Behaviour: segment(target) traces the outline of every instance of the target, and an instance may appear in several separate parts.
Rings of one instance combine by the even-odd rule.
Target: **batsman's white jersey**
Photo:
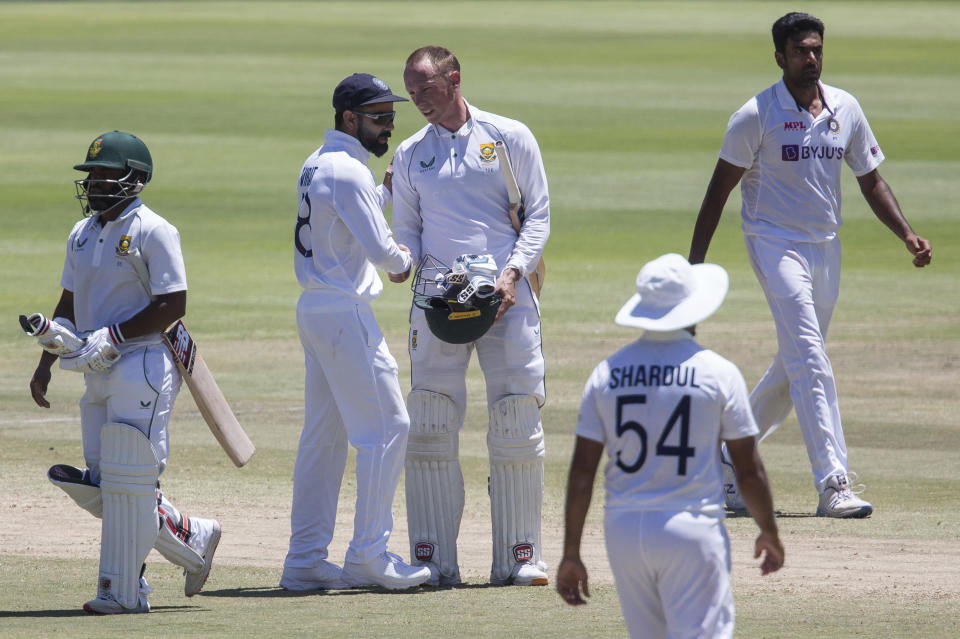
[[[409,423],[397,377],[398,369],[369,305],[383,289],[374,264],[389,272],[401,273],[412,267],[409,255],[399,249],[382,214],[383,195],[366,165],[369,154],[356,138],[337,130],[326,130],[322,147],[305,160],[298,183],[299,208],[295,236],[294,268],[303,290],[297,306],[298,329],[305,356],[305,418],[295,466],[290,545],[285,567],[312,569],[326,559],[335,524],[339,491],[347,456],[347,442],[356,448],[357,497],[353,536],[345,560],[364,564],[385,551],[392,525],[392,501],[402,468]]]
[[[730,568],[729,542],[723,524],[722,469],[718,449],[720,439],[738,439],[758,434],[749,404],[745,381],[735,365],[697,343],[686,330],[659,333],[650,331],[597,366],[586,383],[575,434],[604,444],[607,453],[605,527],[607,550],[630,637],[687,636],[730,637],[733,630],[734,608],[729,578]]]
[[[69,235],[61,283],[62,288],[73,291],[77,330],[84,332],[126,321],[151,302],[134,268],[127,260],[129,250],[138,249],[149,270],[151,294],[157,295],[187,290],[185,269],[178,230],[136,198],[126,208],[118,218],[103,225],[95,215],[78,221]],[[122,355],[148,344],[162,344],[160,332],[126,340],[116,348]]]
[[[842,224],[840,183],[842,163],[846,163],[858,177],[876,169],[885,158],[857,101],[849,93],[827,85],[819,85],[824,108],[817,118],[798,106],[782,80],[750,100],[730,118],[719,158],[746,169],[741,182],[743,231],[750,261],[766,296],[777,328],[779,350],[773,363],[750,396],[758,424],[765,429],[775,426],[788,416],[792,400],[804,438],[818,490],[822,490],[828,477],[847,472],[847,458],[832,367],[823,344],[839,291],[841,251],[837,233]]]
[[[73,292],[74,310],[78,331],[89,331],[128,320],[149,304],[149,299],[134,268],[127,260],[129,249],[138,248],[149,268],[151,291],[154,295],[187,290],[184,262],[177,229],[135,198],[116,219],[103,225],[95,215],[78,222],[69,235],[61,281],[62,288]],[[157,451],[161,473],[169,453],[167,427],[174,402],[182,381],[173,360],[159,333],[128,339],[117,346],[122,358],[103,375],[85,374],[86,391],[80,402],[84,457],[94,482],[99,483],[101,428],[105,422],[118,422],[136,426],[152,442]]]
[[[399,242],[410,248],[415,262],[427,252],[450,266],[461,253],[491,253],[501,271],[509,267],[517,268],[523,277],[538,264],[549,234],[549,199],[546,178],[538,145],[532,133],[522,123],[469,106],[470,118],[458,131],[450,132],[440,126],[429,124],[401,144],[394,157],[393,194],[393,228]],[[503,141],[510,157],[523,198],[522,228],[519,237],[512,227],[508,211],[508,198],[495,149],[496,141]]]

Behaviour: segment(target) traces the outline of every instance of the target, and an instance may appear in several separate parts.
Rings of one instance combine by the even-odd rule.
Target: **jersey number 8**
[[[689,446],[689,432],[691,395],[684,395],[669,418],[656,445],[655,454],[659,456],[674,456],[678,458],[677,467],[677,474],[685,477],[687,468],[687,459],[695,454],[695,449]],[[616,431],[619,438],[629,431],[635,432],[640,439],[640,451],[633,463],[627,465],[621,458],[621,451],[617,452],[616,465],[626,473],[634,473],[640,470],[646,460],[647,452],[647,432],[643,425],[635,421],[622,421],[624,406],[632,404],[646,404],[646,394],[618,395],[616,407]],[[679,440],[677,445],[670,445],[666,442],[678,421],[680,426],[679,431]]]

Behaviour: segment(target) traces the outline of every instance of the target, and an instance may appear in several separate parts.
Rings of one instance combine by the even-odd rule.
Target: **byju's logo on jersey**
[[[495,152],[495,147],[494,143],[488,143],[486,144],[481,144],[479,148],[480,148],[480,161],[483,163],[492,163],[496,159]]]
[[[840,146],[795,145],[794,143],[787,145],[782,145],[782,161],[787,162],[796,162],[802,160],[814,159],[841,160],[843,156],[844,148]]]

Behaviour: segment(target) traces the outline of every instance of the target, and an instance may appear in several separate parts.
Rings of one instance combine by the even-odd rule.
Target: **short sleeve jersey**
[[[859,104],[849,93],[827,85],[820,85],[824,108],[816,118],[800,107],[782,80],[754,97],[730,117],[719,157],[727,162],[746,169],[741,182],[742,202],[742,229],[745,234],[808,242],[822,242],[835,237],[841,225],[841,163],[846,162],[857,177],[872,171],[883,161],[884,157]]]
[[[428,125],[401,143],[394,157],[393,190],[393,228],[399,242],[409,247],[416,260],[429,253],[449,266],[459,255],[467,253],[490,253],[501,271],[511,266],[525,275],[537,265],[549,234],[549,197],[546,177],[539,147],[531,131],[521,122],[489,113],[468,105],[470,118],[458,131],[449,131],[438,125]],[[520,237],[511,225],[507,192],[496,149],[497,142],[503,142],[510,159],[522,197]]]
[[[61,281],[62,288],[73,292],[76,326],[79,331],[89,331],[128,320],[149,304],[150,300],[134,268],[128,261],[129,253],[136,248],[149,271],[151,295],[157,295],[187,290],[187,283],[179,234],[176,228],[136,198],[116,220],[102,225],[97,217],[89,217],[78,222],[69,235]],[[160,333],[155,333],[130,339],[119,346],[120,353],[129,352],[145,344],[161,343]]]
[[[667,333],[647,333],[640,339],[618,351],[595,368],[585,387],[575,434],[604,444],[608,456],[605,469],[606,508],[613,511],[686,510],[723,517],[722,471],[719,453],[720,439],[738,439],[758,434],[758,428],[751,412],[745,381],[735,365],[713,352],[700,346],[686,330]]]

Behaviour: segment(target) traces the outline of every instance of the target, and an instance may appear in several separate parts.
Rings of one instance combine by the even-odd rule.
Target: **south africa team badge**
[[[480,144],[480,158],[481,162],[486,163],[492,163],[496,159],[495,150],[495,145],[492,143],[485,144]]]
[[[128,256],[131,240],[131,236],[127,235],[123,235],[120,240],[116,249],[116,255],[121,257]]]

